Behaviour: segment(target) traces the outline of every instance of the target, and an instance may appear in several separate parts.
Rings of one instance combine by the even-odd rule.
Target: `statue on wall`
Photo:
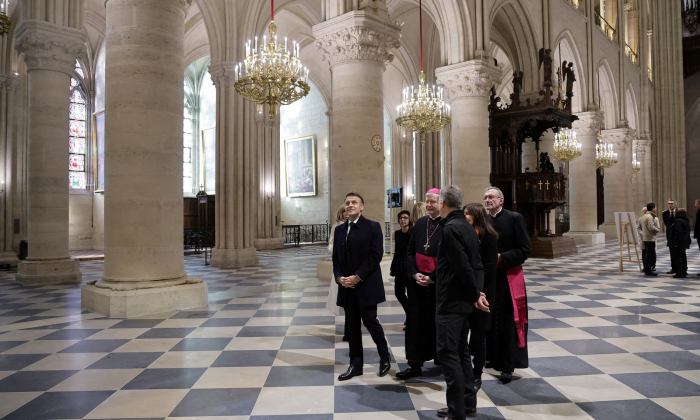
[[[520,97],[520,92],[522,88],[522,82],[524,73],[521,71],[515,71],[513,75],[513,92],[511,96],[512,103],[517,106],[521,104]]]
[[[552,87],[552,66],[551,49],[547,49],[541,48],[539,52],[539,67],[541,68],[544,63],[544,86]]]
[[[563,77],[566,84],[566,96],[568,100],[573,96],[573,85],[576,80],[572,62],[567,63],[567,61],[563,61]]]
[[[547,152],[544,152],[540,154],[539,164],[540,172],[545,173],[551,173],[555,172],[554,167],[550,160],[550,158]]]

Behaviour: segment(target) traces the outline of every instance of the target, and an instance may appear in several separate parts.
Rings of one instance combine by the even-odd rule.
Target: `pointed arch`
[[[639,111],[637,98],[632,84],[633,83],[629,83],[625,92],[626,108],[626,120],[628,121],[629,127],[634,129],[638,132],[640,131],[639,122]]]
[[[619,100],[613,72],[607,59],[603,58],[598,64],[596,74],[596,80],[599,84],[598,104],[600,109],[604,114],[604,129],[610,129],[617,128],[617,124],[619,120]]]
[[[563,30],[556,38],[554,45],[553,56],[556,63],[561,55],[561,61],[573,62],[576,79],[573,90],[574,96],[572,99],[572,109],[574,113],[585,111],[588,100],[586,95],[587,89],[587,76],[585,73],[585,67],[579,51],[574,40],[572,33],[568,30]]]

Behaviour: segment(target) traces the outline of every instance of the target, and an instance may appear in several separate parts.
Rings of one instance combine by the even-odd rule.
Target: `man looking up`
[[[422,367],[424,362],[435,359],[436,351],[435,334],[435,286],[434,282],[438,248],[442,232],[439,202],[440,190],[434,187],[425,194],[425,205],[428,215],[422,217],[416,221],[408,244],[405,262],[405,267],[409,278],[408,287],[408,306],[406,322],[405,343],[405,351],[409,367],[395,376],[402,380],[422,375]]]

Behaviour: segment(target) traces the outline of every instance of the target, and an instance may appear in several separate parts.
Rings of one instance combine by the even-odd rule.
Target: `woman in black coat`
[[[470,203],[463,208],[466,219],[474,228],[479,236],[480,244],[480,253],[481,267],[477,267],[477,281],[480,291],[484,294],[487,301],[491,301],[495,295],[498,252],[498,234],[492,226],[488,219],[485,207],[479,203]],[[469,345],[469,350],[473,357],[475,384],[478,390],[481,386],[481,377],[486,359],[486,332],[491,326],[491,313],[475,309],[470,316],[469,322],[471,329],[471,333]]]
[[[406,293],[408,282],[408,275],[404,265],[407,249],[411,234],[410,228],[413,226],[410,220],[410,211],[404,210],[398,214],[398,222],[402,229],[396,230],[394,236],[395,242],[395,251],[390,270],[390,275],[395,278],[394,289],[396,297],[406,313],[407,310],[408,300]]]
[[[676,219],[670,227],[669,230],[669,246],[671,250],[672,258],[676,261],[674,261],[677,272],[674,278],[683,278],[687,277],[687,265],[686,248],[687,250],[692,242],[690,235],[690,226],[686,209],[681,208],[676,211]]]

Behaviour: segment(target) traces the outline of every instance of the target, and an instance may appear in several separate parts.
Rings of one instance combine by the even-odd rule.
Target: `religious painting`
[[[93,119],[95,150],[95,192],[103,192],[105,187],[105,115],[104,110],[94,114]]]
[[[287,197],[295,197],[316,196],[316,177],[315,144],[315,135],[285,140],[285,159],[286,175]]]
[[[204,190],[209,194],[215,194],[216,190],[216,127],[206,129],[202,130],[202,156],[204,157],[203,170],[204,177],[203,182]]]

